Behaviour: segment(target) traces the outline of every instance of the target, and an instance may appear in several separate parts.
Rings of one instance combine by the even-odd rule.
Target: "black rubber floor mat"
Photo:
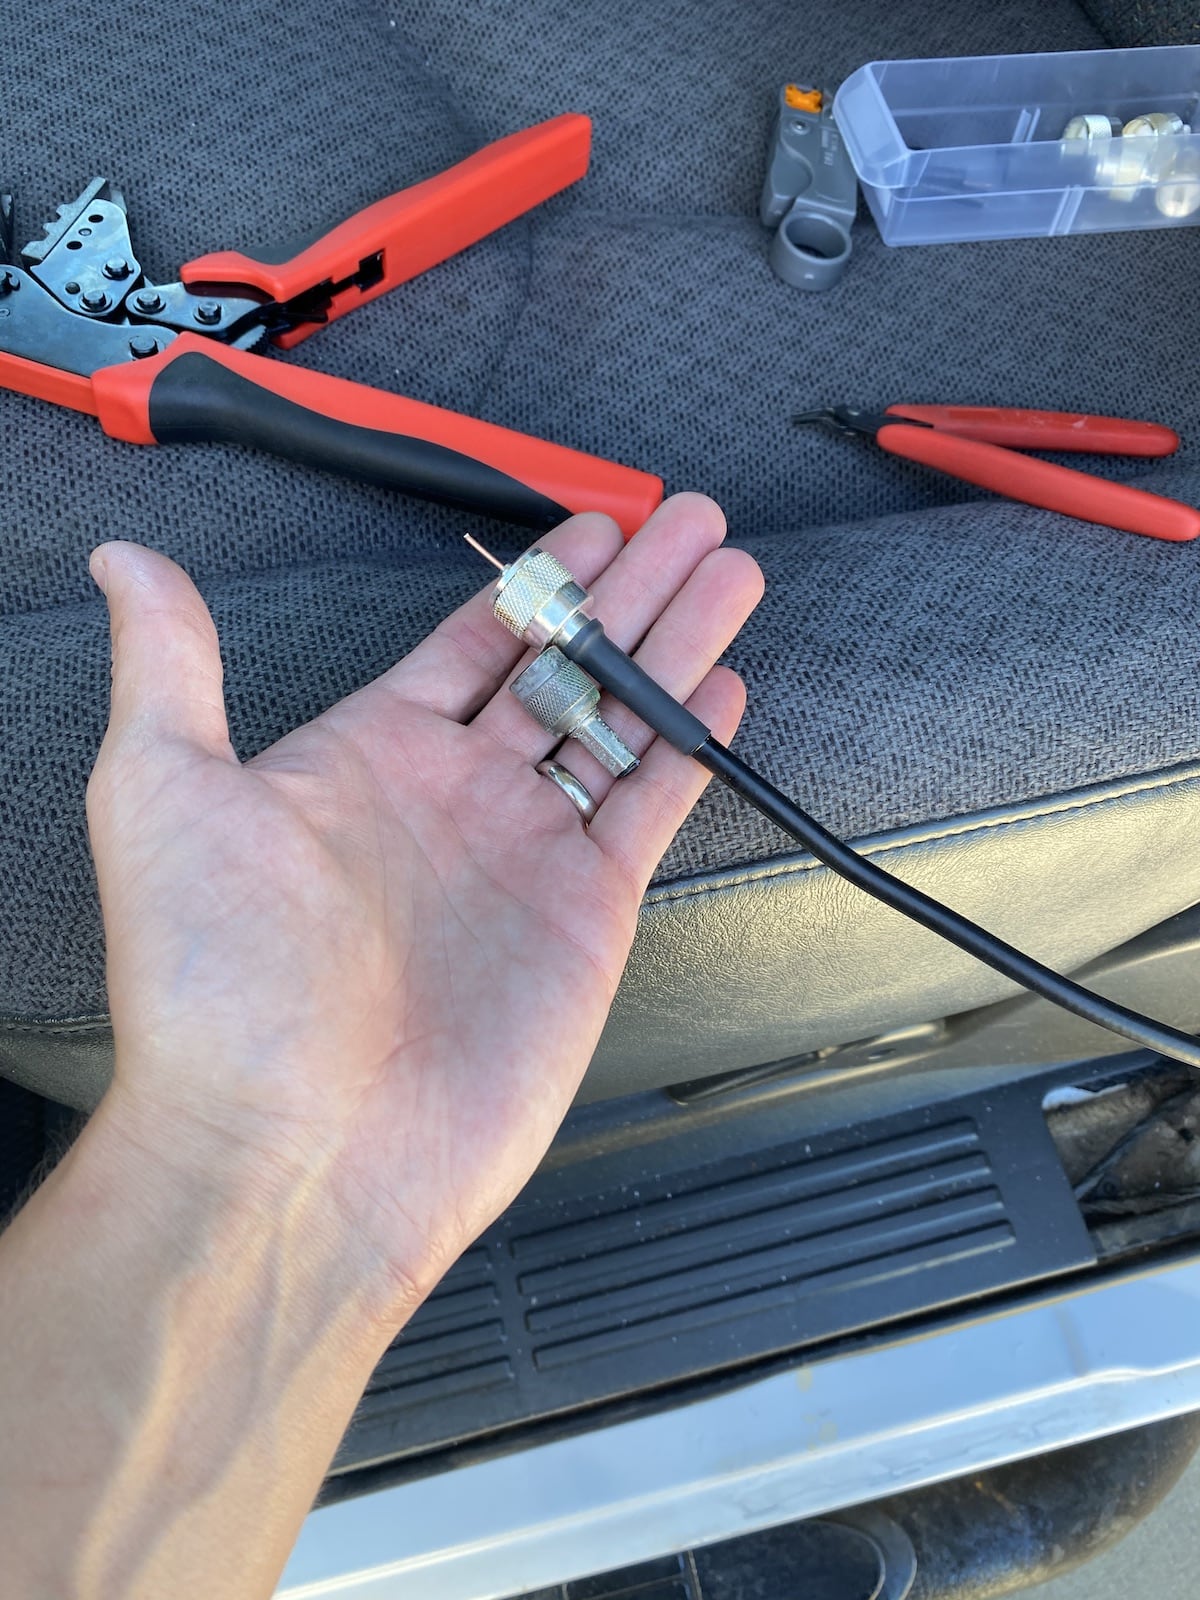
[[[663,1147],[633,1149],[616,1183],[612,1159],[594,1168],[591,1187],[588,1162],[537,1177],[518,1203],[454,1268],[381,1361],[335,1463],[335,1472],[472,1438],[488,1431],[651,1389],[1093,1263],[1094,1252],[1044,1122],[1039,1084],[1029,1082],[811,1140],[797,1139],[691,1168],[664,1159]]]

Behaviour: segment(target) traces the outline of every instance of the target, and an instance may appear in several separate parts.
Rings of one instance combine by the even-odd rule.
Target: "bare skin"
[[[8,1589],[30,1600],[117,1600],[148,1595],[243,1600],[269,1595],[374,1361],[455,1258],[522,1188],[555,1133],[592,1055],[632,942],[640,899],[654,867],[703,788],[706,774],[610,706],[611,720],[646,757],[637,773],[615,785],[575,746],[563,758],[601,804],[591,829],[534,766],[551,746],[503,687],[523,655],[479,594],[390,672],[244,765],[228,743],[216,631],[190,579],[161,555],[117,543],[96,551],[92,569],[110,604],[114,658],[111,722],[88,790],[88,816],[104,911],[116,1080],[76,1147],[0,1239],[0,1532]],[[713,503],[687,494],[666,502],[627,549],[606,518],[576,517],[544,541],[591,587],[610,633],[726,740],[744,705],[737,677],[713,664],[761,596],[759,569],[743,553],[720,549],[725,523]]]

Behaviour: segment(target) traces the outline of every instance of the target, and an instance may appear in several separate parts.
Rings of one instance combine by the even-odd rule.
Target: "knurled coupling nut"
[[[600,688],[587,674],[554,646],[549,646],[511,683],[510,688],[523,707],[544,730],[560,738],[574,738],[614,777],[624,776],[639,765],[638,757],[597,713]]]
[[[585,620],[581,610],[589,597],[569,571],[549,552],[535,545],[507,567],[497,583],[492,602],[494,614],[511,632],[540,650],[563,635],[576,632]]]

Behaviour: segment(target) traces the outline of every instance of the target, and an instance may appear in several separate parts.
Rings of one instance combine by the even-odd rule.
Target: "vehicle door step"
[[[505,1216],[458,1262],[382,1358],[334,1464],[335,1473],[452,1444],[599,1403],[636,1395],[1094,1264],[1094,1250],[1047,1128],[1041,1101],[1062,1070],[806,1139],[795,1131],[803,1108],[763,1113],[769,1134],[758,1146],[712,1160],[712,1136],[694,1141],[686,1116],[679,1136],[542,1171]]]

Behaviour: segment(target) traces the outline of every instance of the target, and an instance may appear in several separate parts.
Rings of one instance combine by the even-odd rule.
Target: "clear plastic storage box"
[[[835,117],[883,239],[895,245],[1182,226],[1200,222],[1200,109],[1200,45],[1161,48],[876,62],[861,67],[843,83],[835,99]]]

